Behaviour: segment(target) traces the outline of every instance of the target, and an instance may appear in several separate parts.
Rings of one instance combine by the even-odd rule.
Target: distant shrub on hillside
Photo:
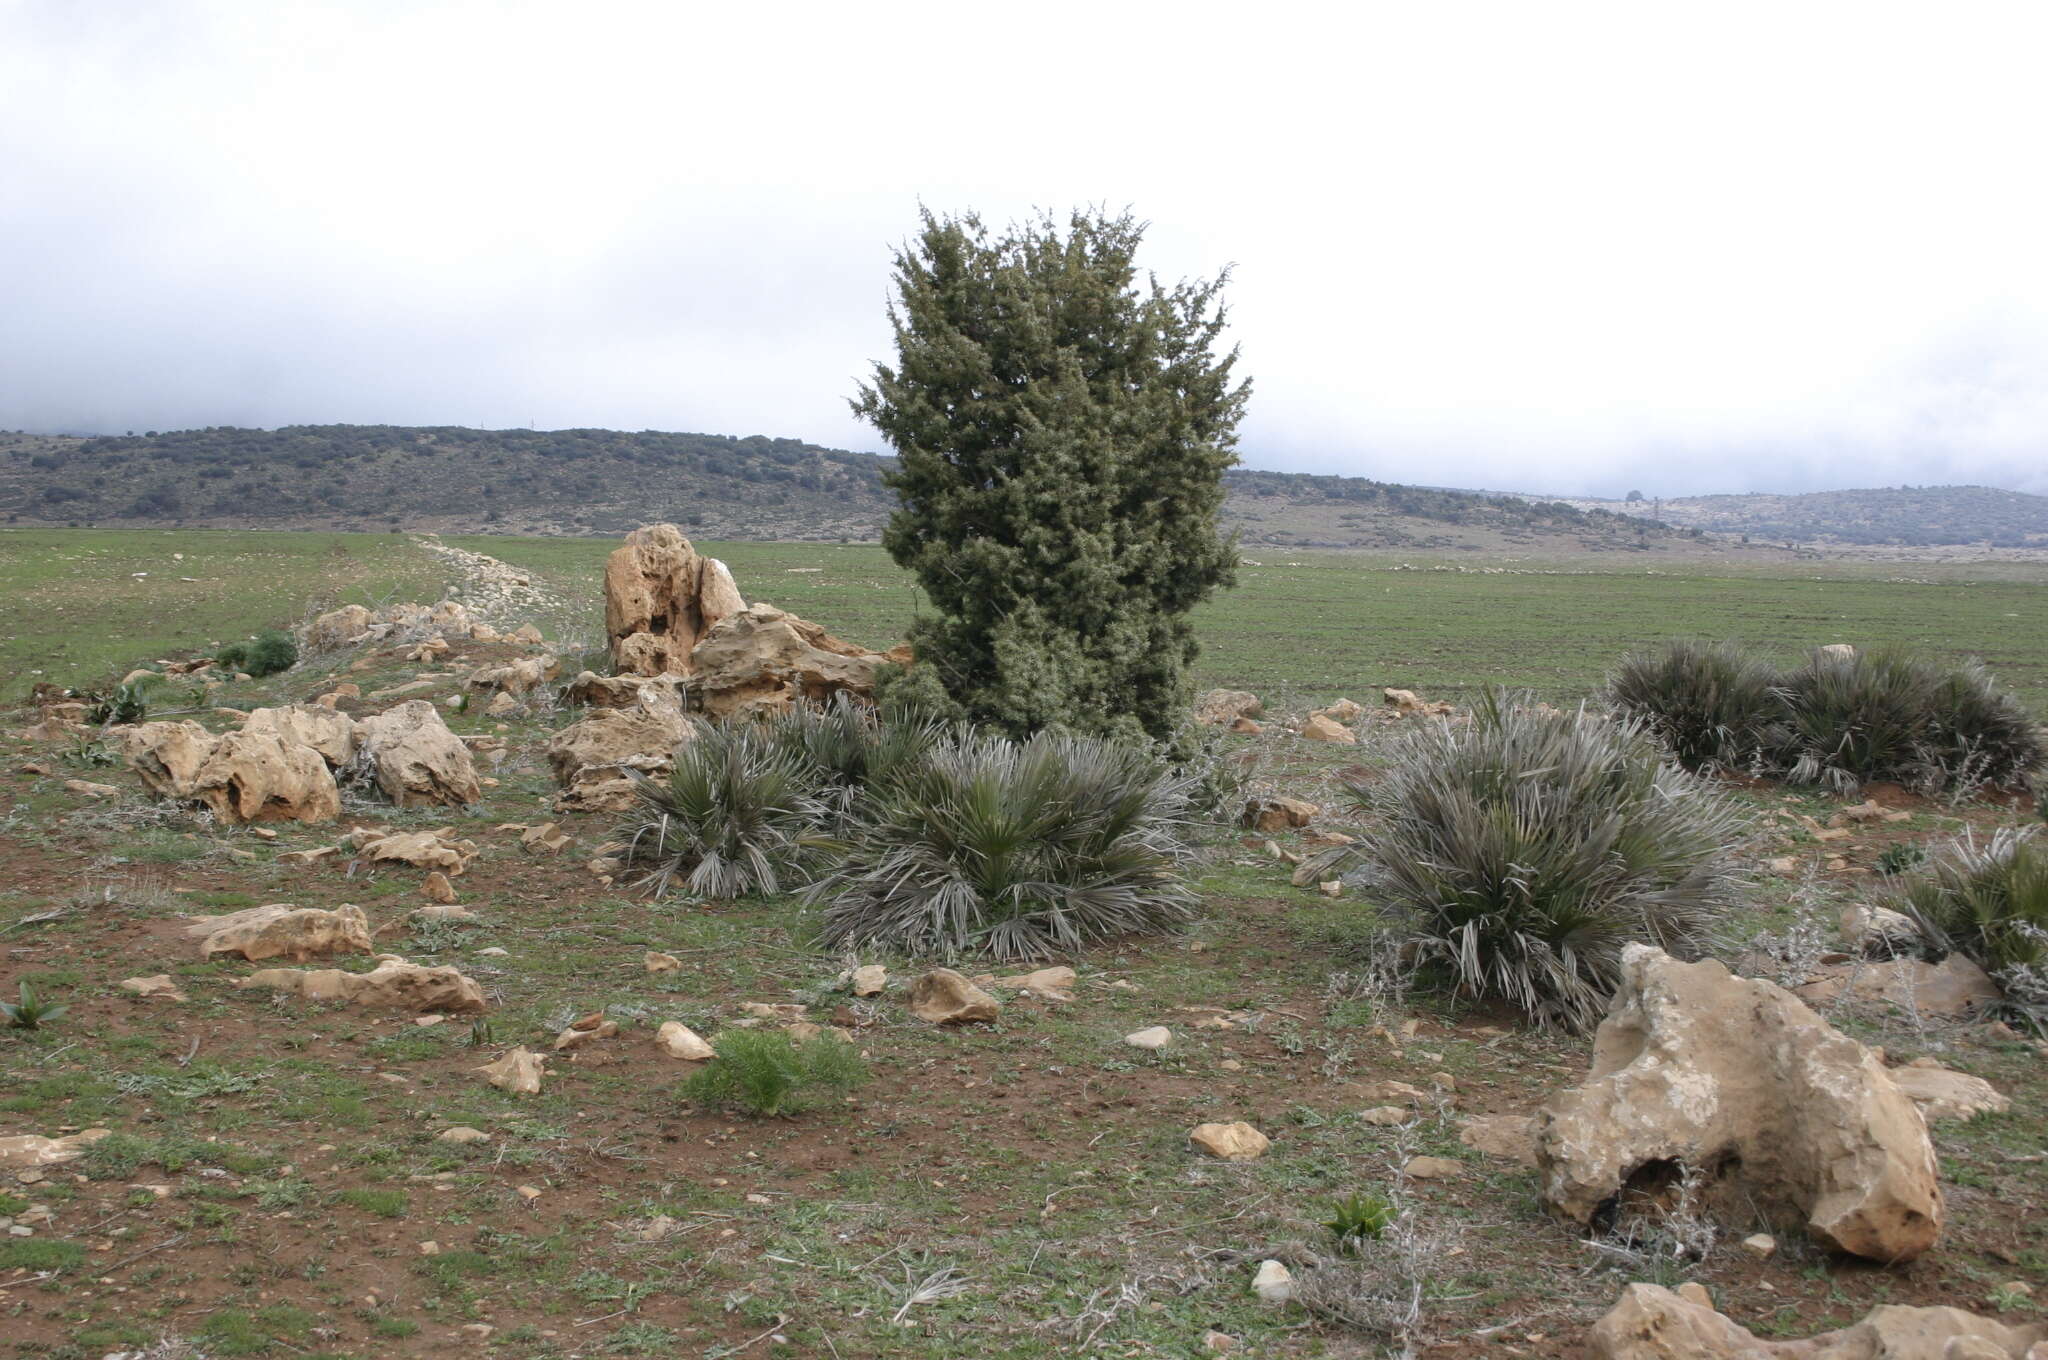
[[[260,678],[287,670],[298,661],[297,645],[291,634],[278,630],[265,630],[252,641],[232,643],[220,649],[214,657],[217,665]]]

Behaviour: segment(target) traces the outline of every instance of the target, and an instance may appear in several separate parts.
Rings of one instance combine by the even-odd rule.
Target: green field
[[[1490,683],[1532,688],[1553,699],[1585,694],[1626,649],[1684,635],[1735,639],[1789,657],[1816,643],[1899,644],[1936,657],[1980,656],[2038,711],[2048,711],[2048,566],[1913,567],[1858,563],[1749,565],[1663,560],[1651,571],[1603,558],[1488,570],[1383,554],[1263,555],[1264,566],[1244,568],[1239,587],[1201,610],[1202,682],[1253,689],[1277,704],[1371,694],[1389,684],[1459,701]],[[0,696],[16,698],[38,679],[65,684],[101,684],[140,660],[208,646],[339,603],[435,598],[452,579],[448,568],[399,535],[281,532],[36,530],[0,534]],[[897,640],[919,605],[919,594],[877,546],[741,542],[701,545],[729,562],[746,596],[784,606],[849,638],[881,648]],[[595,639],[601,627],[600,567],[614,540],[478,537],[447,540],[534,571],[572,604],[543,627]]]

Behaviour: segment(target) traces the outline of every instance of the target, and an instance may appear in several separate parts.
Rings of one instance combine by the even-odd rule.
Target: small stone
[[[476,951],[480,957],[509,957],[509,951],[501,947],[491,946]]]
[[[169,1000],[182,1002],[188,999],[167,974],[160,974],[146,977],[134,977],[122,980],[118,985],[122,991],[141,998],[161,997]]]
[[[1295,1297],[1295,1284],[1292,1274],[1284,1264],[1276,1260],[1268,1259],[1260,1263],[1252,1283],[1253,1291],[1261,1301],[1270,1305],[1286,1304]]]
[[[1224,1059],[1217,1064],[1221,1070],[1232,1072],[1239,1072],[1244,1070],[1244,1066],[1241,1061],[1234,1059]]]
[[[1167,1047],[1172,1041],[1172,1031],[1164,1026],[1152,1026],[1124,1036],[1124,1043],[1132,1047],[1150,1051],[1158,1051]]]
[[[865,965],[852,970],[849,981],[852,994],[857,997],[868,997],[878,995],[884,991],[887,981],[886,967],[880,965]]]
[[[1318,884],[1318,891],[1324,898],[1338,898],[1342,896],[1344,886],[1341,880],[1326,880]]]
[[[483,1131],[467,1126],[455,1126],[444,1130],[437,1135],[437,1141],[461,1145],[477,1144],[490,1141],[491,1135]]]
[[[1695,1281],[1686,1281],[1678,1286],[1674,1292],[1681,1298],[1698,1306],[1711,1309],[1713,1305],[1711,1296],[1704,1286]]]
[[[428,874],[422,884],[421,892],[429,901],[439,904],[453,904],[456,900],[456,895],[449,879],[443,871],[437,869]]]
[[[1237,1349],[1238,1343],[1236,1338],[1224,1333],[1212,1330],[1205,1332],[1203,1339],[1204,1348],[1213,1353],[1224,1354],[1233,1352]]]
[[[1380,1127],[1392,1127],[1408,1123],[1414,1116],[1413,1111],[1406,1107],[1388,1105],[1371,1108],[1362,1112],[1361,1119],[1368,1124]]]
[[[530,1203],[541,1197],[543,1192],[539,1188],[529,1185],[522,1185],[517,1187],[516,1192],[525,1200]]]
[[[442,1248],[436,1240],[427,1240],[418,1243],[418,1253],[423,1256],[435,1256],[441,1254]]]
[[[645,971],[649,974],[661,974],[681,970],[681,961],[673,955],[649,950],[644,956],[643,963]]]
[[[541,1087],[544,1055],[534,1053],[521,1046],[494,1062],[475,1069],[485,1074],[491,1084],[514,1094],[537,1094]]]
[[[1771,859],[1768,863],[1768,867],[1772,873],[1781,876],[1790,876],[1797,873],[1800,864],[1796,857],[1785,856]]]
[[[1776,1252],[1777,1245],[1774,1237],[1768,1234],[1758,1233],[1744,1238],[1740,1244],[1743,1250],[1760,1259],[1768,1258]]]
[[[1001,1006],[995,999],[952,969],[936,967],[912,982],[909,994],[909,1007],[915,1017],[935,1024],[950,1025],[996,1020]]]
[[[1403,1169],[1404,1174],[1413,1179],[1424,1180],[1449,1179],[1462,1175],[1465,1169],[1464,1163],[1455,1159],[1426,1156],[1418,1156],[1411,1159]]]
[[[713,1047],[680,1021],[671,1020],[663,1023],[657,1031],[656,1042],[668,1056],[687,1061],[704,1061],[716,1056]]]
[[[1196,1149],[1209,1156],[1233,1162],[1246,1162],[1256,1160],[1270,1147],[1270,1140],[1249,1123],[1238,1121],[1230,1123],[1204,1123],[1191,1130],[1188,1140]]]

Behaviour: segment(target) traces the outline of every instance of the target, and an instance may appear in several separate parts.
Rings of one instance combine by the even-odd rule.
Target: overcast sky
[[[1039,206],[1128,205],[1152,224],[1144,262],[1169,278],[1234,266],[1234,331],[1256,389],[1241,443],[1248,464],[1444,485],[1613,495],[1975,482],[2048,492],[2048,8],[2037,4],[1392,4],[789,4],[0,0],[0,427],[79,431],[329,422],[623,427],[776,435],[879,450],[845,401],[886,343],[889,252],[915,227],[917,202],[1003,221]]]

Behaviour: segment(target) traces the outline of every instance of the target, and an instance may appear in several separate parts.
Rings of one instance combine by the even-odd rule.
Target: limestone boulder
[[[642,689],[652,684],[674,692],[679,681],[674,676],[602,675],[583,669],[564,689],[563,698],[568,704],[598,708],[630,708],[639,703]]]
[[[1454,711],[1449,703],[1425,701],[1412,690],[1388,687],[1382,690],[1384,704],[1394,715],[1402,717],[1417,717],[1448,716]]]
[[[90,1144],[110,1135],[111,1129],[94,1128],[55,1138],[31,1134],[0,1137],[0,1170],[16,1171],[69,1162],[82,1157]]]
[[[824,703],[842,692],[864,700],[872,696],[875,672],[888,658],[835,638],[821,627],[771,605],[756,604],[726,616],[710,627],[691,653],[692,689],[706,715],[716,718],[766,715],[783,711],[795,702]]]
[[[280,741],[309,747],[316,751],[331,769],[347,765],[355,754],[357,742],[356,724],[350,717],[332,708],[316,704],[294,704],[278,707],[252,710],[243,721],[242,731],[276,736]]]
[[[376,786],[398,806],[475,804],[481,797],[481,789],[468,748],[446,726],[433,703],[423,700],[410,700],[358,723],[360,745],[370,762]]]
[[[948,968],[934,968],[915,979],[909,989],[909,1006],[913,1015],[930,1023],[948,1025],[992,1021],[997,1018],[1001,1006],[996,999],[956,971]]]
[[[1199,1125],[1189,1132],[1189,1142],[1194,1149],[1208,1156],[1234,1162],[1252,1161],[1262,1157],[1270,1146],[1269,1138],[1251,1124],[1241,1121],[1225,1123],[1210,1122]]]
[[[470,1013],[485,1010],[486,1002],[479,984],[453,967],[423,967],[387,955],[377,968],[367,973],[352,973],[336,969],[309,970],[276,968],[260,970],[240,980],[236,986],[245,989],[268,989],[314,1001],[327,1001],[428,1012]]]
[[[1324,708],[1315,711],[1315,716],[1325,717],[1336,723],[1347,726],[1356,723],[1363,715],[1365,711],[1363,706],[1348,698],[1341,698],[1334,703]]]
[[[607,560],[605,571],[606,626],[615,670],[629,675],[692,674],[692,651],[717,622],[746,608],[726,565],[698,553],[675,524],[657,524],[635,529]]]
[[[369,632],[373,622],[372,611],[361,605],[351,604],[320,614],[307,627],[304,641],[307,650],[317,652],[338,650],[353,644]]]
[[[1269,795],[1249,799],[1242,819],[1244,824],[1256,830],[1269,833],[1306,827],[1322,809],[1316,804],[1288,797]]]
[[[2011,1107],[2011,1100],[1982,1078],[1945,1068],[1931,1059],[1923,1059],[1891,1071],[1892,1079],[1920,1109],[1929,1122],[1941,1120],[1966,1120],[1983,1113],[2003,1113]]]
[[[193,722],[139,724],[122,730],[124,756],[152,794],[177,801],[202,803],[221,821],[236,824],[278,821],[325,822],[339,816],[339,790],[319,752],[273,731],[238,731],[215,736]]]
[[[697,1062],[709,1060],[716,1056],[715,1049],[709,1043],[680,1021],[670,1020],[662,1023],[656,1033],[656,1043],[668,1056],[687,1061]]]
[[[682,711],[681,697],[672,683],[650,682],[638,690],[630,707],[605,707],[552,735],[547,746],[547,758],[557,781],[565,790],[555,805],[559,811],[621,811],[634,804],[633,784],[625,772],[629,770],[651,777],[664,777],[672,767],[676,750],[693,735],[693,727]]]
[[[379,829],[366,834],[361,832],[351,837],[361,859],[372,862],[400,863],[438,872],[450,878],[462,874],[480,851],[475,841],[453,838],[443,831],[433,830],[396,832]]]
[[[216,737],[198,723],[187,721],[172,722],[158,721],[128,726],[118,731],[125,762],[139,777],[147,792],[159,798],[186,801],[196,799],[195,788],[199,773],[213,753]]]
[[[1997,1003],[2003,996],[1996,982],[1978,965],[1959,954],[1953,954],[1934,965],[1917,958],[1823,964],[1808,981],[1794,990],[1808,1004],[1822,1005],[1842,1000],[1852,1003],[1872,1003],[1926,1016],[1956,1019]]]
[[[2032,1349],[2048,1338],[2048,1329],[2038,1324],[2010,1325],[1950,1307],[1879,1306],[1850,1327],[1801,1339],[1773,1340],[1760,1337],[1715,1310],[1711,1305],[1654,1284],[1633,1283],[1587,1335],[1585,1353],[1592,1360],[2029,1360]]]
[[[1921,1115],[1872,1051],[1830,1026],[1795,997],[1769,982],[1732,976],[1719,962],[1683,963],[1650,946],[1630,943],[1622,953],[1620,982],[1609,1013],[1597,1030],[1589,1080],[1550,1099],[1537,1114],[1538,1165],[1546,1201],[1565,1217],[1587,1224],[1616,1203],[1635,1175],[1662,1167],[1692,1168],[1710,1178],[1709,1207],[1721,1196],[1803,1224],[1813,1238],[1844,1252],[1887,1263],[1910,1261],[1934,1245],[1944,1214],[1933,1149]]]
[[[202,958],[229,952],[251,961],[279,958],[300,962],[337,953],[372,953],[372,942],[368,922],[360,908],[345,904],[333,910],[274,904],[221,915],[198,918],[185,927],[185,936],[198,941]]]
[[[551,654],[516,659],[503,665],[482,667],[470,673],[465,683],[471,688],[482,691],[496,691],[501,695],[524,696],[542,687],[555,678],[560,669],[558,659]]]
[[[1357,737],[1347,726],[1324,713],[1316,713],[1309,716],[1300,727],[1299,734],[1303,739],[1331,744],[1352,745],[1357,744]]]
[[[543,1066],[547,1055],[533,1052],[520,1045],[495,1062],[474,1069],[484,1074],[489,1083],[512,1094],[539,1094],[544,1073]]]
[[[1240,718],[1249,720],[1263,716],[1263,705],[1257,696],[1248,692],[1223,689],[1207,691],[1199,697],[1195,706],[1195,720],[1201,724],[1230,727]]]

